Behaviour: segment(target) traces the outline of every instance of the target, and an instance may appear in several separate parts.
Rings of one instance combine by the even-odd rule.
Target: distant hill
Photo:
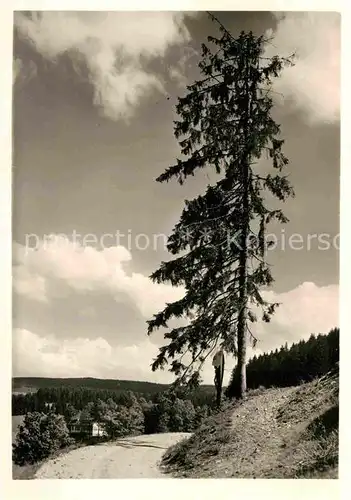
[[[110,390],[120,392],[128,391],[151,394],[162,392],[168,389],[170,385],[143,381],[124,380],[104,379],[93,378],[89,377],[85,378],[56,378],[34,377],[14,377],[12,380],[12,392],[26,394],[41,389],[62,387],[75,388],[79,387],[98,390]],[[210,385],[202,385],[200,389],[204,392],[213,392],[214,388]]]

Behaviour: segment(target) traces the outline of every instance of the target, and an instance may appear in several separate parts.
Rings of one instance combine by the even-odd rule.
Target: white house
[[[84,434],[87,436],[100,437],[107,436],[107,433],[104,428],[103,424],[89,420],[81,420],[80,415],[81,417],[81,412],[80,412],[72,418],[68,425],[69,430],[72,435],[76,434]]]
[[[92,436],[97,436],[101,437],[103,436],[107,436],[107,433],[103,425],[97,422],[94,422],[92,426]]]

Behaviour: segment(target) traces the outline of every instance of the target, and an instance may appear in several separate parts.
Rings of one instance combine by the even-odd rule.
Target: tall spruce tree
[[[273,278],[266,260],[266,227],[273,219],[285,224],[288,220],[280,209],[269,209],[266,205],[265,196],[267,192],[282,201],[295,194],[288,180],[281,172],[289,162],[282,150],[283,141],[280,137],[280,127],[272,117],[272,83],[286,65],[292,64],[291,59],[276,57],[268,59],[263,56],[267,41],[265,37],[243,32],[236,39],[220,24],[220,38],[207,37],[212,46],[202,44],[202,56],[199,66],[202,78],[187,87],[187,96],[178,99],[177,112],[180,118],[175,124],[175,135],[179,142],[183,157],[157,178],[157,182],[167,182],[175,177],[181,185],[199,169],[213,168],[219,177],[218,183],[208,186],[206,192],[191,201],[185,201],[185,207],[179,220],[168,239],[167,248],[172,255],[183,254],[172,260],[163,263],[151,276],[152,281],[159,283],[166,282],[186,288],[183,298],[167,305],[148,322],[148,334],[161,327],[168,329],[163,337],[171,342],[161,347],[151,369],[163,368],[171,360],[170,371],[177,375],[176,383],[198,384],[203,363],[218,345],[237,358],[236,397],[243,397],[246,390],[246,346],[249,339],[255,344],[257,340],[250,329],[250,323],[257,322],[257,309],[263,321],[268,322],[278,304],[265,301],[261,294],[262,288],[272,284]],[[272,171],[264,176],[256,165],[264,154],[272,161]],[[188,324],[170,329],[167,323],[173,318],[187,318]],[[190,363],[185,363],[184,357],[186,353],[192,357]]]

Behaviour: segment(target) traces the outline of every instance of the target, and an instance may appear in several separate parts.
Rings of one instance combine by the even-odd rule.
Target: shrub
[[[203,405],[196,408],[195,413],[194,424],[194,428],[197,429],[201,424],[209,415],[210,414],[209,409],[207,405]]]
[[[118,405],[112,402],[110,406],[106,408],[105,412],[101,415],[100,420],[108,434],[112,438],[142,434],[144,431],[144,415],[140,406],[136,403],[129,407]]]
[[[27,463],[34,463],[43,460],[59,449],[72,443],[72,439],[70,438],[68,429],[63,416],[51,413],[47,414],[36,412],[31,413],[27,413],[22,424],[19,428],[13,448],[13,462],[18,465],[23,465]]]
[[[192,432],[196,426],[196,424],[201,418],[200,414],[196,412],[193,404],[190,400],[178,398],[175,393],[169,392],[160,394],[155,399],[155,403],[150,405],[143,404],[143,409],[145,416],[145,425],[147,434],[148,433],[181,432]]]

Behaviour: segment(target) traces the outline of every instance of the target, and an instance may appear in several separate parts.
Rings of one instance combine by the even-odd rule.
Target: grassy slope
[[[251,391],[244,401],[228,404],[220,413],[207,419],[191,438],[169,449],[164,455],[162,465],[165,469],[176,477],[203,478],[227,478],[231,477],[244,478],[337,478],[338,442],[338,395],[339,379],[337,373],[301,386],[290,388]]]

